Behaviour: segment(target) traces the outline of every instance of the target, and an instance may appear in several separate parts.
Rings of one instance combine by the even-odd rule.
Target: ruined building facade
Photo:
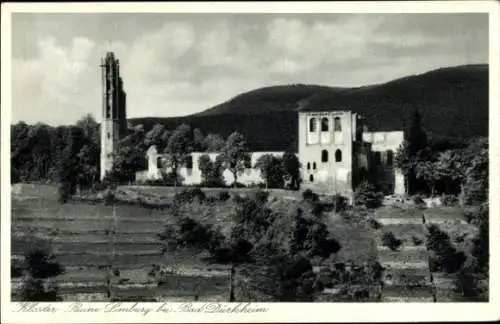
[[[123,82],[120,73],[120,69],[119,60],[117,60],[112,52],[108,52],[105,57],[101,59],[102,93],[102,111],[101,134],[101,155],[100,176],[102,181],[107,171],[111,170],[113,163],[113,158],[118,140],[126,135],[127,130],[126,107],[126,94],[123,89]]]
[[[297,156],[301,164],[301,188],[309,188],[319,193],[328,194],[340,194],[352,198],[353,190],[363,181],[368,180],[379,185],[385,193],[404,194],[404,177],[394,165],[396,151],[403,142],[403,131],[381,132],[369,132],[363,124],[363,118],[349,109],[340,110],[336,107],[325,106],[317,107],[305,105],[298,110],[298,151]],[[101,65],[103,97],[101,133],[101,180],[111,168],[118,140],[126,135],[127,130],[126,109],[126,98],[120,73],[120,65],[113,53],[109,52],[102,60]],[[137,182],[160,179],[165,170],[166,155],[152,147],[147,151],[148,169],[137,173],[136,178]],[[203,178],[198,165],[198,158],[206,152],[193,152],[185,165],[178,170],[184,184],[192,185],[201,183]],[[251,152],[251,164],[238,178],[238,182],[247,185],[257,185],[264,182],[259,170],[255,169],[255,163],[259,157],[265,154],[281,157],[285,152]],[[230,171],[225,171],[222,179],[230,185],[234,179]],[[210,159],[214,161],[218,153],[208,153]]]
[[[382,132],[369,132],[363,124],[363,120],[361,116],[351,111],[342,111],[325,108],[317,111],[314,107],[306,107],[298,112],[298,135],[298,157],[302,166],[301,171],[302,187],[326,194],[340,194],[351,198],[354,189],[363,181],[368,181],[378,184],[383,191],[388,194],[404,194],[404,178],[400,171],[394,165],[395,153],[404,140],[404,131]]]

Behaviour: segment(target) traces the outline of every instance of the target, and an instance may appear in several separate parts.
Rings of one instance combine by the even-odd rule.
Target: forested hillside
[[[380,84],[354,88],[337,88],[309,85],[297,85],[266,87],[241,94],[224,103],[190,116],[169,118],[136,118],[130,120],[133,125],[143,124],[146,130],[158,123],[164,124],[167,128],[172,129],[183,123],[202,129],[206,133],[218,133],[225,137],[235,131],[242,133],[248,141],[253,150],[280,150],[296,147],[297,135],[297,109],[300,105],[304,110],[350,110],[361,113],[365,117],[367,126],[373,131],[402,130],[416,108],[420,112],[425,129],[433,135],[458,138],[468,138],[488,135],[488,65],[468,65],[441,69]]]

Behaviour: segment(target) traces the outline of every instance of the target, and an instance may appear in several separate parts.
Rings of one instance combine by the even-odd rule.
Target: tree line
[[[459,196],[461,204],[471,204],[484,202],[487,198],[488,192],[488,139],[482,137],[461,141],[450,141],[433,138],[431,134],[427,133],[422,124],[419,112],[415,110],[411,123],[405,133],[405,140],[396,154],[395,162],[397,167],[401,169],[405,177],[407,194],[420,194],[432,196],[443,195],[450,195]]]
[[[266,155],[262,156],[254,166],[250,166],[250,152],[248,143],[240,133],[235,132],[224,138],[218,134],[210,133],[205,136],[200,128],[191,129],[190,125],[182,124],[174,129],[167,129],[163,124],[157,124],[147,132],[141,124],[132,128],[129,124],[128,134],[118,141],[112,167],[102,183],[100,179],[101,127],[92,115],[86,115],[72,125],[54,127],[41,123],[29,125],[24,122],[11,125],[11,183],[26,182],[48,182],[59,183],[61,190],[61,199],[64,201],[78,190],[98,189],[111,183],[130,183],[135,181],[136,172],[147,169],[146,151],[153,145],[166,156],[162,169],[163,177],[162,182],[167,185],[178,185],[182,183],[178,170],[187,164],[192,152],[219,152],[216,161],[211,161],[207,155],[202,155],[198,162],[203,176],[203,186],[223,186],[222,174],[226,169],[233,174],[234,180],[233,185],[237,185],[238,177],[248,166],[260,169],[265,179],[266,185],[270,187],[283,187],[286,181],[293,188],[299,188],[299,162],[293,152],[286,152],[282,158]]]

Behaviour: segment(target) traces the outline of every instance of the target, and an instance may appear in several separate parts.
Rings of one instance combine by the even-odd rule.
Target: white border
[[[1,243],[2,247],[1,270],[2,289],[1,294],[2,323],[27,322],[33,323],[156,322],[333,322],[339,321],[352,322],[381,321],[385,322],[406,321],[480,321],[500,319],[500,308],[493,305],[500,305],[499,264],[500,259],[498,253],[500,245],[499,224],[499,169],[500,155],[498,142],[500,138],[499,79],[499,3],[495,1],[384,2],[308,2],[296,2],[292,4],[284,2],[238,3],[205,2],[193,3],[61,3],[2,3],[1,24],[2,29],[1,84],[1,223]],[[490,249],[492,253],[490,263],[490,302],[485,304],[463,303],[424,304],[416,303],[379,304],[333,303],[288,303],[254,304],[254,307],[265,307],[270,309],[265,313],[251,314],[163,313],[152,313],[147,316],[135,313],[99,313],[95,314],[83,313],[73,314],[62,311],[54,314],[40,313],[15,313],[10,302],[10,216],[10,167],[11,61],[11,12],[60,12],[75,13],[116,12],[127,13],[164,12],[179,13],[183,12],[224,13],[324,13],[330,12],[341,13],[405,13],[488,12],[490,25],[489,29],[490,113],[489,117],[490,143]],[[69,303],[59,303],[62,310]],[[105,303],[93,303],[94,306]]]

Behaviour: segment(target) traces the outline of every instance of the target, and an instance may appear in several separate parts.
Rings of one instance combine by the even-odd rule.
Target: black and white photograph
[[[167,312],[260,313],[278,303],[316,303],[332,305],[451,303],[490,305],[493,299],[491,245],[500,235],[490,235],[491,206],[493,185],[490,166],[498,166],[499,158],[490,154],[493,115],[498,118],[498,105],[493,111],[492,83],[491,11],[412,12],[336,12],[334,3],[312,12],[266,11],[245,11],[245,2],[231,5],[234,11],[200,12],[187,4],[184,12],[144,10],[121,12],[119,5],[110,11],[66,11],[36,10],[9,12],[9,54],[2,54],[2,250],[11,260],[2,259],[2,284],[11,283],[5,296],[23,312],[46,312],[41,305],[69,305],[62,311],[92,313],[92,305],[102,305],[104,312],[117,314]],[[4,69],[4,56],[10,57],[8,70]],[[3,100],[8,90],[8,106]]]

